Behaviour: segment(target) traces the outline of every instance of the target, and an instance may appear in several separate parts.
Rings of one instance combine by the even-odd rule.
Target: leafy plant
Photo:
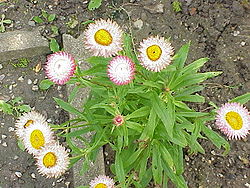
[[[5,15],[3,14],[2,13],[0,24],[0,32],[5,32],[5,24],[11,24],[12,22],[13,21],[9,19],[5,19]]]
[[[90,1],[88,5],[88,9],[90,10],[94,10],[100,7],[102,2],[102,0],[90,0]]]
[[[54,21],[56,18],[56,14],[50,14],[46,12],[48,11],[42,10],[41,15],[37,16],[35,16],[31,19],[33,20],[37,23],[40,24],[46,22],[50,23]]]
[[[1,111],[6,114],[13,115],[17,117],[19,117],[22,113],[27,112],[28,112],[32,109],[31,108],[29,105],[23,104],[23,101],[21,97],[17,97],[13,99],[7,102],[6,102],[2,100],[0,100],[0,111]]]
[[[75,75],[67,84],[75,84],[75,88],[68,98],[70,98],[68,102],[55,98],[56,103],[65,110],[78,116],[70,122],[80,124],[81,129],[74,130],[71,125],[71,132],[62,134],[72,151],[72,155],[71,166],[83,157],[85,159],[82,165],[81,174],[85,173],[89,168],[90,163],[96,160],[97,153],[99,148],[107,144],[115,151],[115,163],[111,165],[111,170],[115,174],[120,187],[131,187],[132,184],[136,187],[146,187],[151,180],[157,185],[166,187],[166,183],[169,179],[178,187],[188,187],[182,175],[184,171],[183,156],[183,149],[188,148],[189,153],[205,153],[205,151],[198,141],[201,139],[209,139],[218,148],[225,148],[224,154],[228,154],[230,146],[227,141],[217,133],[206,126],[207,122],[215,119],[215,112],[198,112],[189,107],[188,103],[195,103],[200,104],[205,102],[205,98],[198,93],[205,88],[200,83],[210,78],[220,75],[223,72],[208,72],[200,73],[199,69],[210,59],[206,58],[201,58],[185,66],[190,46],[190,43],[183,45],[175,55],[172,64],[162,71],[158,73],[148,71],[140,66],[133,46],[131,37],[126,34],[124,38],[124,50],[120,53],[131,58],[136,64],[137,73],[133,82],[128,85],[118,86],[113,84],[108,78],[106,72],[106,68],[111,58],[97,57],[91,57],[85,60],[93,66],[87,70],[81,70],[78,66]],[[79,111],[70,104],[80,87],[88,87],[92,89],[89,97],[83,105],[83,111]],[[114,119],[118,114],[124,117],[124,124],[117,126],[113,123]],[[80,140],[87,148],[78,148],[74,143],[75,138]],[[84,134],[93,132],[92,140],[89,142],[84,138]],[[237,98],[244,103],[249,100],[249,95]],[[65,124],[61,124],[61,128],[65,129]]]
[[[181,2],[180,2],[177,0],[176,0],[172,3],[172,7],[175,12],[179,12],[182,11],[182,6]]]
[[[13,62],[11,63],[13,67],[18,68],[26,68],[30,62],[30,60],[26,58],[20,58],[17,62]]]

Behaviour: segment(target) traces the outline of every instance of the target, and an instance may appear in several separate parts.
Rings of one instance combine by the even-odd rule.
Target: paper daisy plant
[[[60,176],[64,173],[65,173],[68,168],[70,161],[69,163],[69,158],[68,153],[64,147],[55,142],[50,144],[49,144],[42,148],[42,150],[34,157],[37,159],[37,163],[36,164],[38,168],[39,173],[42,175],[47,177],[48,178],[52,178],[52,177],[56,178]]]
[[[90,182],[90,188],[115,188],[115,184],[113,180],[114,179],[112,179],[107,176],[103,175],[99,175],[99,176],[95,178],[95,179]]]
[[[162,37],[157,36],[155,37],[152,36],[148,38],[143,40],[140,44],[139,49],[138,48],[139,53],[138,57],[141,64],[144,67],[148,70],[156,72],[159,72],[170,64],[172,60],[172,56],[174,53],[173,46],[172,48],[171,43],[166,40]]]
[[[25,113],[23,115],[18,118],[15,124],[16,130],[16,135],[17,135],[19,139],[23,140],[24,138],[26,128],[35,123],[46,124],[46,118],[44,116],[37,112],[33,111]]]
[[[89,24],[84,34],[84,38],[85,48],[89,50],[93,53],[94,56],[98,56],[109,57],[119,54],[117,53],[122,50],[122,31],[116,22],[114,22],[110,20],[106,20],[100,19],[101,20],[97,20],[93,23]]]
[[[27,127],[24,133],[23,143],[28,153],[35,155],[39,153],[43,147],[47,144],[54,142],[53,135],[53,133],[47,123],[43,123],[37,122],[33,124],[32,125],[32,126]]]
[[[62,52],[56,52],[52,54],[47,57],[47,61],[45,66],[45,70],[46,74],[50,80],[57,84],[62,85],[66,83],[74,73],[74,72],[76,68],[76,64],[74,58],[68,53],[64,52],[60,51]]]
[[[108,71],[108,76],[112,82],[116,84],[117,85],[125,85],[129,83],[134,79],[135,65],[130,58],[129,58],[125,56],[117,56],[113,58],[109,63],[107,73]]]
[[[223,133],[227,135],[229,139],[240,139],[246,137],[249,132],[250,128],[250,116],[248,110],[240,104],[238,103],[227,103],[223,105],[217,110],[216,122],[215,122],[217,126]]]

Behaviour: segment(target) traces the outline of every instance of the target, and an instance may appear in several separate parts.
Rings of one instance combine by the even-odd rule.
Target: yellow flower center
[[[55,166],[57,161],[57,158],[55,154],[51,152],[48,152],[43,158],[43,163],[45,167],[49,168]]]
[[[107,46],[111,44],[112,42],[112,37],[110,33],[106,30],[102,29],[101,29],[97,31],[94,36],[96,42],[101,45]]]
[[[100,183],[98,184],[93,188],[107,188],[107,185],[102,183]]]
[[[225,117],[227,122],[234,130],[238,130],[242,128],[243,124],[243,121],[240,115],[241,114],[239,114],[236,112],[230,111],[232,112],[228,112]]]
[[[33,120],[29,120],[25,123],[24,128],[26,128],[35,122]]]
[[[161,56],[162,52],[161,48],[157,45],[153,45],[149,47],[148,47],[146,51],[147,55],[150,60],[154,61],[158,60]]]
[[[30,142],[33,148],[37,149],[41,149],[42,145],[43,147],[45,143],[45,139],[43,133],[39,130],[38,129],[34,130],[31,134],[30,138]]]

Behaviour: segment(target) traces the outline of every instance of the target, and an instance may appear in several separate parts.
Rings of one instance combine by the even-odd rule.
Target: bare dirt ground
[[[43,35],[47,37],[54,37],[60,42],[61,38],[61,34],[68,33],[76,37],[84,31],[85,25],[81,23],[91,19],[102,18],[110,18],[118,22],[127,32],[132,31],[136,43],[151,35],[158,35],[170,37],[174,47],[177,49],[188,41],[192,41],[188,62],[189,63],[198,58],[203,57],[208,57],[211,59],[201,71],[223,71],[222,75],[203,83],[208,87],[201,94],[205,96],[208,102],[211,101],[218,105],[226,102],[230,99],[250,91],[250,2],[247,0],[179,0],[182,4],[182,11],[177,13],[172,8],[172,0],[103,0],[102,6],[98,9],[90,12],[87,8],[88,1],[80,0],[12,0],[0,4],[1,14],[5,14],[7,18],[13,20],[13,24],[6,27],[7,31],[22,29],[31,29],[35,27],[42,26]],[[186,169],[184,175],[190,188],[239,188],[250,187],[250,136],[246,139],[241,141],[230,141],[231,150],[228,156],[222,157],[222,150],[218,150],[208,141],[200,141],[206,151],[205,155],[199,154],[191,156],[185,155]],[[46,22],[38,24],[33,21],[31,17],[41,15],[41,10],[56,14],[56,18],[52,23]],[[51,27],[53,24],[59,28],[59,35],[52,32]],[[106,163],[112,161],[112,156],[109,152],[105,155]],[[204,111],[209,105],[206,103],[196,107]],[[0,171],[1,176],[7,176],[4,171]],[[215,130],[213,122],[209,125]],[[249,102],[246,107],[250,108]],[[1,72],[0,74],[6,74],[6,72]]]

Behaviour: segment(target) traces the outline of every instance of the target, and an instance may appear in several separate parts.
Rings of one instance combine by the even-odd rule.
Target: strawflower
[[[101,20],[96,20],[95,23],[91,23],[88,27],[84,34],[85,35],[85,39],[84,44],[85,42],[85,48],[90,50],[93,54],[95,56],[99,56],[110,57],[118,54],[118,52],[122,50],[122,31],[116,22],[111,21],[110,19],[106,20],[100,19]]]
[[[216,122],[215,122],[218,128],[226,135],[227,135],[230,140],[232,139],[236,139],[237,140],[245,137],[248,135],[250,128],[250,116],[248,110],[240,104],[238,103],[227,103],[223,105],[217,110]]]

